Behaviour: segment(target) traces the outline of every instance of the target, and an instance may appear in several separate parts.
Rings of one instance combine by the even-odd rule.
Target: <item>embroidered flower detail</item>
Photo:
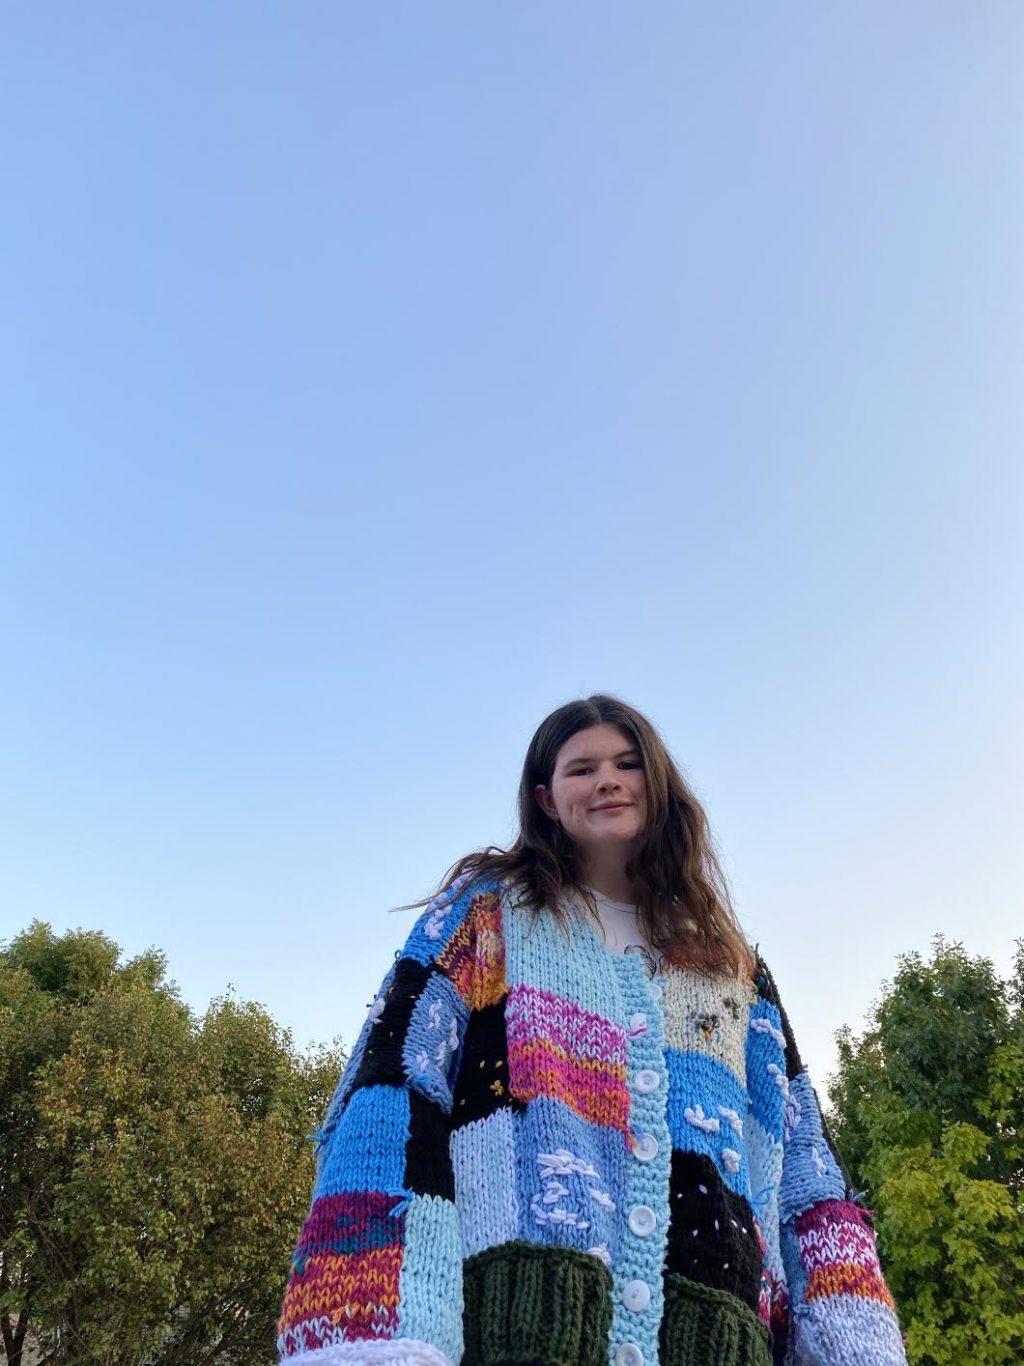
[[[705,1117],[702,1106],[698,1104],[695,1108],[687,1107],[684,1112],[685,1119],[692,1125],[708,1133],[718,1133],[720,1129],[720,1122],[716,1117]]]
[[[722,1154],[722,1158],[723,1164],[726,1170],[731,1173],[735,1173],[739,1170],[741,1161],[740,1154],[736,1151],[730,1148],[724,1148]]]

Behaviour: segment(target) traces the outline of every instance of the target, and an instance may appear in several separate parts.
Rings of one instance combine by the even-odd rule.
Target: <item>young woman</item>
[[[620,699],[597,695],[559,708],[542,722],[528,749],[519,791],[519,836],[507,851],[492,847],[460,859],[417,921],[376,997],[319,1132],[313,1205],[299,1237],[280,1321],[279,1352],[291,1366],[400,1363],[404,1366],[645,1366],[771,1366],[771,1362],[888,1366],[905,1361],[898,1323],[878,1262],[873,1230],[853,1197],[769,971],[736,924],[702,810],[650,723]]]

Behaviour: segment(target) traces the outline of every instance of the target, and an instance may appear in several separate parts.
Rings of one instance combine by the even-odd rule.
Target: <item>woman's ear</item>
[[[546,815],[553,820],[557,820],[557,811],[549,790],[545,784],[537,784],[534,789],[534,797]]]

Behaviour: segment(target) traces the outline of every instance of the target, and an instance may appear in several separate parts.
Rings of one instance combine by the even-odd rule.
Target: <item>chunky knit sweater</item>
[[[649,978],[641,955],[611,952],[591,923],[573,918],[568,935],[549,913],[534,923],[499,881],[478,879],[454,885],[420,915],[374,1001],[317,1136],[317,1173],[310,1212],[299,1235],[279,1325],[279,1356],[291,1366],[396,1366],[645,1366],[798,1366],[897,1366],[905,1357],[894,1307],[880,1268],[868,1215],[853,1198],[770,974],[761,959],[751,981],[669,967]]]

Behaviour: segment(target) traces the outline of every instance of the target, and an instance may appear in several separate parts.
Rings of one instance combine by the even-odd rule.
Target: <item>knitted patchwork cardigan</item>
[[[761,959],[751,982],[671,967],[650,979],[639,955],[613,953],[584,918],[565,931],[550,914],[534,922],[498,880],[458,882],[429,903],[385,977],[319,1130],[312,1206],[299,1236],[279,1322],[279,1358],[293,1366],[390,1363],[405,1366],[605,1366],[780,1366],[892,1366],[906,1361],[895,1310],[879,1265],[873,1229],[854,1200],[771,976]]]

